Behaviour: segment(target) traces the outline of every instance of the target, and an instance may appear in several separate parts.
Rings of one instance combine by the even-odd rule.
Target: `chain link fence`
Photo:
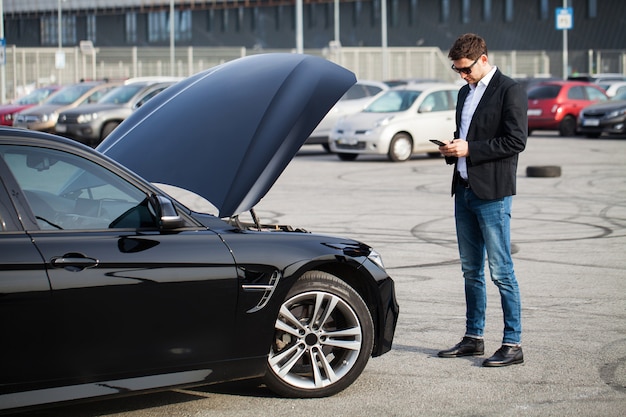
[[[294,50],[261,50],[242,48],[191,47],[171,49],[167,47],[158,48],[146,47],[111,48],[64,48],[60,51],[56,48],[19,48],[7,47],[3,78],[4,96],[2,101],[10,100],[37,86],[49,84],[68,84],[86,80],[100,79],[121,80],[137,77],[158,76],[170,76],[185,77],[203,70],[246,55],[273,52],[294,52]],[[399,47],[382,48],[370,47],[333,47],[320,50],[304,50],[306,54],[322,56],[353,71],[359,79],[377,80],[410,78],[437,79],[448,81],[458,81],[458,76],[450,70],[450,63],[445,53],[438,48],[424,47],[403,48]],[[507,74],[515,77],[562,76],[562,56],[560,51],[490,51],[490,60]],[[626,51],[569,51],[570,73],[594,73],[603,72],[626,73]]]

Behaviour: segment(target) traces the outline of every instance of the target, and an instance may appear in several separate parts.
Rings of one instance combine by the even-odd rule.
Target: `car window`
[[[623,93],[626,93],[626,86],[622,86],[624,87],[620,87],[616,90],[615,95],[615,96],[619,95]]]
[[[143,87],[143,85],[137,85],[132,84],[128,85],[120,86],[109,91],[101,96],[99,100],[100,103],[113,104],[124,104],[129,102]]]
[[[382,90],[382,88],[377,86],[368,85],[364,86],[364,87],[367,92],[368,97],[369,96],[373,96],[381,92]]]
[[[587,95],[589,100],[598,101],[606,101],[607,97],[602,92],[595,88],[591,87],[586,87],[586,89]]]
[[[367,112],[381,113],[405,111],[414,103],[421,93],[421,91],[411,90],[400,90],[396,91],[388,91],[381,96],[365,108],[364,111]]]
[[[153,228],[157,226],[156,217],[152,211],[145,193],[114,173],[95,163],[76,155],[56,150],[23,146],[2,145],[0,149],[0,154],[18,182],[37,220],[39,227],[44,230],[60,230],[124,228]]]
[[[424,100],[420,106],[419,111],[422,112],[431,112],[446,111],[451,108],[449,102],[449,96],[447,91],[438,91],[429,94]]]
[[[67,105],[72,103],[77,100],[90,89],[94,86],[93,85],[79,84],[69,86],[62,89],[58,92],[51,96],[46,102],[46,104],[63,105]]]
[[[575,100],[585,100],[586,98],[585,92],[582,86],[574,86],[569,89],[567,96],[568,99]]]
[[[90,103],[95,103],[99,101],[103,96],[105,94],[112,89],[110,88],[105,88],[92,92],[88,97],[81,101],[80,105]]]
[[[552,99],[556,98],[559,93],[561,89],[561,85],[542,85],[544,86],[539,86],[532,88],[528,91],[528,99]]]
[[[626,100],[626,86],[625,88],[618,90],[618,93],[611,99],[617,101],[622,101]]]
[[[49,88],[41,88],[31,92],[27,95],[20,98],[15,101],[15,104],[20,105],[25,105],[38,104],[45,100],[49,96],[55,91]]]
[[[342,97],[341,100],[350,100],[363,98],[369,96],[367,89],[362,85],[360,84],[356,84],[352,86],[351,86]]]
[[[165,89],[167,87],[163,87],[155,90],[147,94],[136,103],[135,108],[141,107],[144,104],[149,100]]]

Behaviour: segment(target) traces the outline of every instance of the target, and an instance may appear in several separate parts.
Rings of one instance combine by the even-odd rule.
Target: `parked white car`
[[[626,91],[626,81],[609,81],[598,83],[598,85],[605,90],[608,97],[613,97],[622,93]]]
[[[412,154],[425,153],[435,157],[440,155],[437,146],[431,143],[428,139],[451,140],[455,129],[455,109],[459,86],[454,84],[442,83],[418,83],[393,88],[382,94],[362,111],[342,118],[338,121],[331,133],[329,143],[331,152],[336,153],[341,160],[354,160],[361,154],[386,154],[391,161],[399,162],[408,160]]]

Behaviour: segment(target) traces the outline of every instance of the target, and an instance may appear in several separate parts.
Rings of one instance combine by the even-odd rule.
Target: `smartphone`
[[[430,141],[435,144],[439,146],[444,146],[447,144],[438,140],[431,139]]]

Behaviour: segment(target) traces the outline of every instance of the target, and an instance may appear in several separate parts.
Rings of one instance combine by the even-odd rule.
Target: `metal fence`
[[[56,48],[19,48],[7,47],[3,78],[3,102],[23,94],[27,89],[46,84],[69,84],[83,80],[108,78],[114,80],[148,76],[173,76],[184,77],[225,62],[247,55],[272,52],[295,52],[291,50],[261,50],[242,48],[181,47],[171,51],[169,47],[157,48],[139,47],[117,48],[64,48],[60,51]],[[435,78],[450,81],[457,81],[459,77],[449,69],[450,63],[445,53],[438,48],[426,47],[392,47],[383,49],[375,47],[343,47],[311,50],[304,50],[308,54],[322,56],[351,70],[361,79]],[[490,51],[490,60],[507,74],[516,77],[548,76],[562,76],[562,56],[560,51]],[[607,72],[626,73],[626,51],[569,51],[570,72],[590,73]]]

